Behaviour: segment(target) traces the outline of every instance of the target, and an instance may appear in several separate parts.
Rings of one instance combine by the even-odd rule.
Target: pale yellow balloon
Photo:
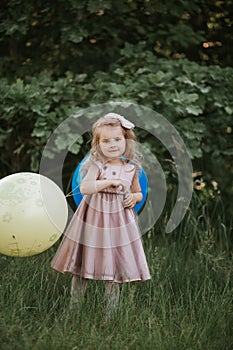
[[[66,225],[68,217],[68,208],[65,196],[59,187],[53,181],[46,177],[36,173],[23,172],[10,175],[0,180],[0,253],[11,256],[25,257],[41,253],[51,247],[60,237]]]

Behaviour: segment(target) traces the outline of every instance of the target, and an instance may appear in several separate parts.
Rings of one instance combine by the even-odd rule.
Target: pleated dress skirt
[[[120,283],[134,281],[144,281],[151,278],[143,247],[140,228],[138,224],[138,219],[134,209],[124,208],[122,204],[122,195],[104,190],[104,191],[84,196],[64,234],[63,238],[51,263],[51,267],[57,271],[64,273],[69,273],[80,276],[87,279],[104,280],[112,281]]]

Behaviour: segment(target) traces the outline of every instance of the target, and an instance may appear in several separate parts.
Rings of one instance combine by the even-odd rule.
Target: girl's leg
[[[120,288],[119,283],[110,282],[106,282],[105,285],[106,306],[106,318],[109,319],[112,313],[112,312],[116,311],[117,308],[119,303],[120,292]]]
[[[78,275],[73,275],[71,283],[71,302],[72,304],[76,304],[81,302],[83,301],[87,286],[87,280]]]

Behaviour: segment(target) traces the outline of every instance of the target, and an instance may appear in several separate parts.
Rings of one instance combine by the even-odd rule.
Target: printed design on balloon
[[[35,202],[35,204],[39,207],[43,207],[43,201],[41,199],[37,199]]]
[[[102,116],[110,112],[119,114],[124,116],[133,123],[138,128],[142,129],[159,141],[162,145],[169,153],[176,167],[177,172],[178,188],[176,201],[165,229],[166,233],[172,232],[181,222],[189,206],[192,195],[192,164],[190,159],[190,155],[181,137],[175,127],[163,116],[147,107],[125,102],[112,102],[104,104],[95,105],[79,111],[62,122],[54,131],[48,140],[41,157],[40,168],[39,173],[49,177],[65,192],[63,188],[63,165],[70,148],[86,133],[90,133],[93,123]],[[154,153],[145,145],[141,145],[141,150],[144,157],[142,164],[145,169],[149,185],[147,200],[138,218],[142,234],[148,232],[155,224],[162,212],[166,201],[167,188],[166,183],[166,179],[161,166]],[[64,149],[57,147],[59,139],[63,139],[65,137],[67,141]],[[70,217],[73,213],[73,209],[69,206]],[[88,197],[84,196],[86,201]],[[43,196],[47,194],[43,193]]]
[[[26,182],[25,178],[21,178],[16,181],[17,183],[21,183],[21,184]]]
[[[56,239],[58,235],[56,233],[52,235],[49,239],[50,242],[51,240],[51,242],[55,240]]]
[[[3,222],[9,223],[13,218],[14,217],[10,214],[12,213],[6,212],[3,216]]]
[[[4,185],[0,192],[0,201],[1,203],[6,201],[11,202],[12,205],[23,202],[25,200],[30,199],[30,192],[27,187],[27,186],[22,186],[23,183],[25,185],[25,179],[21,179],[24,181],[17,181],[17,183],[8,183]]]

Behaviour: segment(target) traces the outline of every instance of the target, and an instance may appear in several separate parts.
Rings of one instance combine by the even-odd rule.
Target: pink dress
[[[88,279],[103,280],[107,280],[117,282],[142,281],[150,279],[150,275],[141,239],[141,232],[138,223],[137,216],[134,209],[124,208],[122,204],[123,196],[122,192],[113,187],[110,187],[99,192],[89,195],[84,195],[82,200],[64,234],[63,239],[51,263],[52,268],[63,273],[67,273],[76,274]],[[99,171],[98,179],[115,178],[124,180],[126,185],[126,191],[130,191],[131,184],[136,171],[133,165],[125,162],[123,165],[104,164],[96,161]]]

